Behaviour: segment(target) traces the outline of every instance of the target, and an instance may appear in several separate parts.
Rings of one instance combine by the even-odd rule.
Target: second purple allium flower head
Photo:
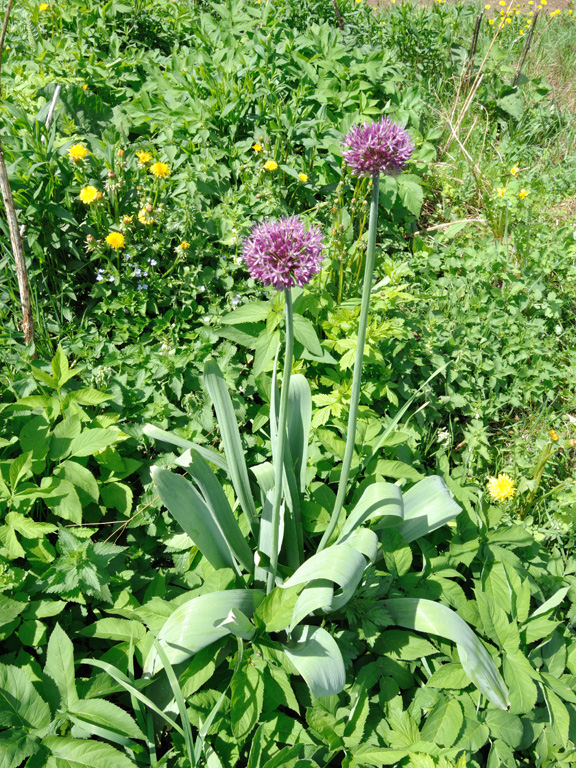
[[[410,136],[406,130],[393,122],[388,117],[384,117],[372,124],[365,122],[363,126],[359,125],[353,126],[345,137],[342,143],[344,147],[349,147],[343,151],[344,160],[355,176],[376,176],[381,173],[392,174],[399,173],[409,158],[414,149]]]
[[[296,216],[264,223],[255,227],[243,246],[242,257],[251,276],[256,279],[279,290],[289,289],[296,285],[301,286],[309,282],[313,275],[319,272],[321,267],[323,243],[320,229],[316,228],[305,229],[301,221]]]

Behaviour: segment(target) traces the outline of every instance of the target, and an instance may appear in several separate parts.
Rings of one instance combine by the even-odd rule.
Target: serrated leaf
[[[64,737],[48,736],[43,741],[44,746],[49,750],[51,755],[46,764],[46,768],[113,768],[135,768],[135,764],[123,753],[105,743]]]
[[[130,715],[118,706],[108,701],[100,699],[77,700],[69,706],[69,712],[88,724],[94,723],[114,732],[121,734],[129,738],[144,740],[145,736]]]
[[[504,677],[509,686],[510,710],[513,714],[522,714],[530,712],[534,709],[537,698],[537,688],[532,678],[535,673],[526,657],[519,650],[509,654],[505,654],[503,667]]]
[[[313,325],[309,320],[296,313],[293,318],[294,322],[294,337],[299,342],[313,355],[322,356],[323,350]]]
[[[0,732],[0,768],[19,768],[25,759],[36,753],[40,747],[40,739],[36,736],[30,735],[25,728],[12,728],[8,731],[4,731]]]
[[[86,406],[92,406],[99,405],[112,399],[112,396],[103,393],[93,388],[83,388],[70,393],[67,397],[69,403],[73,402]]]
[[[51,719],[49,706],[40,696],[32,684],[25,671],[17,667],[0,664],[0,726],[7,728],[23,728],[28,731],[35,729],[41,730],[49,724]]]
[[[249,663],[234,676],[231,685],[231,702],[230,717],[234,736],[241,741],[245,740],[256,725],[262,711],[264,696],[264,683],[260,669]]]
[[[84,429],[81,434],[73,439],[70,448],[70,457],[83,457],[93,455],[118,441],[118,431],[113,429],[92,428],[94,429]]]
[[[462,708],[459,702],[455,700],[443,701],[433,709],[427,716],[421,731],[422,739],[439,745],[445,747],[451,747],[455,742],[463,723],[463,715]]]
[[[44,669],[44,674],[52,684],[45,687],[48,700],[54,711],[61,707],[67,708],[73,705],[78,699],[75,683],[75,674],[73,644],[58,622],[51,634],[48,644]]]
[[[491,738],[500,740],[512,748],[516,748],[520,745],[523,735],[523,727],[522,720],[512,713],[500,710],[493,710],[491,709],[486,711],[484,721],[490,730],[490,734]]]

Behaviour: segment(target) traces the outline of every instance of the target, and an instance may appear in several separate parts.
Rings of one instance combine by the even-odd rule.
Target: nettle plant
[[[308,464],[308,445],[312,414],[311,390],[303,374],[292,375],[294,333],[291,288],[305,285],[320,268],[323,247],[320,230],[305,227],[296,217],[257,225],[244,246],[243,259],[251,275],[285,294],[285,347],[281,387],[277,352],[273,371],[270,422],[272,460],[248,468],[230,395],[217,363],[211,359],[205,366],[204,381],[217,415],[224,455],[147,425],[146,435],[186,449],[176,463],[186,471],[186,476],[156,466],[151,475],[161,500],[216,573],[211,575],[212,583],[231,583],[234,588],[216,589],[181,602],[161,626],[144,662],[144,676],[159,681],[150,687],[172,691],[182,717],[189,760],[196,765],[204,750],[209,763],[215,756],[205,739],[226,693],[222,694],[198,729],[198,737],[194,743],[176,679],[196,655],[213,645],[217,654],[224,638],[237,641],[238,656],[230,684],[234,697],[243,686],[246,708],[258,707],[258,671],[241,665],[247,642],[259,650],[256,657],[265,653],[290,674],[300,673],[314,698],[337,696],[347,684],[343,653],[335,637],[344,610],[374,577],[374,564],[383,559],[387,540],[396,536],[409,544],[453,519],[461,510],[440,476],[426,477],[404,492],[398,483],[364,481],[358,494],[359,472],[352,473],[363,358],[375,258],[380,173],[399,173],[413,149],[408,134],[385,118],[376,123],[353,127],[345,140],[344,160],[356,175],[370,177],[371,197],[368,245],[345,452],[330,518],[319,542],[304,536],[303,507],[310,493],[307,479],[316,475]],[[508,691],[487,650],[466,623],[448,607],[422,598],[389,598],[378,601],[378,609],[387,615],[380,627],[393,624],[413,630],[432,633],[455,643],[464,672],[491,703],[504,710],[508,707]],[[164,716],[172,711],[165,699]],[[243,514],[236,518],[235,503]],[[122,680],[108,665],[109,672]]]

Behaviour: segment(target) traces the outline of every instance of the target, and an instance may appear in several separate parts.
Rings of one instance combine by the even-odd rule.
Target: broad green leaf
[[[134,768],[135,764],[123,753],[103,742],[54,736],[48,736],[43,741],[44,746],[48,748],[51,754],[46,764],[46,768]]]
[[[43,478],[40,487],[48,493],[41,495],[47,507],[53,511],[58,516],[77,524],[82,523],[82,505],[74,486],[68,480],[55,478]],[[49,483],[49,487],[43,488],[45,481]]]
[[[318,356],[322,356],[323,350],[313,325],[309,320],[298,314],[294,314],[293,321],[294,335],[295,339],[299,342],[313,355]]]
[[[419,182],[419,177],[409,174],[403,174],[398,177],[398,194],[404,206],[415,216],[419,216],[424,198],[424,192]]]
[[[231,684],[231,700],[230,717],[234,736],[238,739],[244,741],[256,725],[261,715],[264,697],[264,683],[260,669],[249,662],[233,677]]]
[[[0,732],[0,768],[19,768],[23,763],[26,758],[36,753],[40,747],[40,739],[36,736],[30,735],[25,728],[14,728]]]
[[[353,765],[364,766],[364,765],[383,766],[394,766],[404,758],[408,756],[408,751],[395,749],[382,748],[368,744],[364,744],[353,751],[352,756]]]
[[[344,664],[340,650],[336,642],[328,632],[320,627],[304,626],[300,625],[291,633],[291,641],[289,645],[283,645],[283,649],[289,659],[307,683],[313,696],[320,697],[336,695],[343,690],[345,683],[345,671]]]
[[[282,587],[277,587],[270,592],[259,605],[255,613],[264,623],[268,632],[278,632],[289,626],[294,612],[294,609],[299,597],[300,587],[296,587],[287,589]]]
[[[51,362],[52,374],[58,388],[60,388],[71,378],[76,375],[76,371],[70,370],[69,367],[68,361],[60,345],[59,344],[55,355]]]
[[[398,530],[405,540],[409,543],[435,530],[451,520],[461,512],[461,508],[452,498],[446,484],[440,476],[429,476],[417,483],[403,495],[404,509],[404,521],[398,526]]]
[[[206,448],[191,441],[149,424],[146,424],[143,429],[144,434],[153,439],[163,441],[180,448],[194,450],[198,451],[205,460],[217,466],[222,469],[228,474],[229,472],[228,465],[223,455],[211,449]]]
[[[533,677],[537,674],[520,650],[504,655],[503,671],[505,679],[509,686],[510,710],[513,714],[522,714],[530,712],[535,708],[538,692]]]
[[[375,472],[379,475],[395,479],[404,479],[413,482],[422,481],[423,475],[409,464],[398,460],[394,461],[381,459],[376,463]]]
[[[20,482],[31,477],[33,473],[32,469],[33,461],[33,451],[24,452],[11,462],[9,472],[11,490],[15,491]]]
[[[27,607],[27,602],[16,601],[0,593],[0,626],[8,624],[18,617]]]
[[[344,745],[342,734],[343,729],[341,724],[337,724],[335,717],[324,708],[315,706],[307,709],[306,714],[306,719],[310,727],[317,735],[328,747],[330,751],[342,749]],[[337,729],[342,733],[337,733]]]
[[[518,629],[515,622],[511,621],[501,606],[496,603],[489,595],[484,593],[479,586],[475,591],[476,600],[482,622],[486,635],[508,653],[518,650],[520,641]]]
[[[155,466],[151,469],[151,476],[161,500],[186,534],[191,538],[194,543],[215,569],[228,568],[237,569],[232,549],[215,517],[191,482],[182,476]]]
[[[266,320],[271,313],[275,310],[270,302],[260,301],[252,301],[247,304],[241,306],[229,313],[223,316],[219,321],[225,324],[234,325],[246,323],[255,323],[261,321]]]
[[[228,391],[221,372],[215,360],[210,360],[205,364],[204,377],[205,384],[214,406],[222,438],[223,445],[229,469],[229,474],[241,507],[246,517],[250,530],[254,536],[256,525],[256,512],[251,493],[248,473],[236,417]]]
[[[278,330],[271,331],[266,327],[259,335],[256,340],[254,347],[253,375],[257,376],[266,370],[275,357],[280,341],[280,334]]]
[[[133,641],[135,644],[143,640],[146,634],[146,629],[142,623],[136,621],[116,618],[103,618],[85,627],[78,632],[85,636],[114,640],[118,642],[128,642]]]
[[[92,472],[78,462],[71,460],[66,460],[59,465],[54,471],[54,476],[60,478],[65,479],[72,483],[75,487],[86,495],[89,501],[98,502],[99,498],[99,491],[98,484]]]
[[[345,541],[347,535],[367,521],[376,518],[382,518],[376,527],[381,528],[397,524],[403,520],[403,502],[401,488],[393,483],[378,482],[371,484],[366,488],[361,497],[347,518],[338,541]]]
[[[229,628],[215,626],[226,619],[230,611],[236,608],[250,618],[264,597],[264,592],[260,590],[228,590],[223,592],[216,592],[196,597],[178,607],[168,619],[158,634],[157,639],[163,646],[172,666],[181,663],[200,650],[230,633]],[[153,675],[163,667],[156,651],[152,648],[145,662],[144,670],[147,675]]]
[[[119,432],[115,429],[92,428],[94,429],[84,429],[79,436],[74,438],[70,446],[70,457],[83,457],[93,455],[118,441]]]
[[[463,730],[457,743],[457,747],[468,750],[473,753],[477,753],[485,745],[489,738],[489,730],[487,726],[476,718],[465,717]]]
[[[27,731],[44,728],[49,725],[51,719],[49,706],[40,696],[32,684],[25,671],[17,667],[0,664],[0,726],[7,728],[21,728]]]
[[[567,586],[568,587],[563,587],[557,590],[554,595],[547,600],[535,610],[534,610],[530,617],[531,619],[546,613],[561,604],[568,593],[571,587]]]
[[[485,768],[516,768],[517,764],[514,755],[514,751],[505,743],[497,739],[492,744]]]
[[[569,714],[565,705],[561,700],[550,688],[544,687],[544,695],[552,721],[552,729],[560,746],[565,749],[567,745],[569,736],[570,720]]]
[[[250,574],[254,568],[253,554],[243,535],[225,494],[220,484],[209,465],[197,451],[192,450],[185,453],[178,463],[185,467],[187,472],[192,478],[206,505],[209,509],[215,525],[219,527],[229,547],[237,559]]]
[[[70,393],[69,394],[66,399],[68,403],[77,403],[84,406],[96,406],[113,399],[111,395],[107,395],[95,389],[89,387],[87,388],[83,388]]]
[[[103,504],[109,509],[113,509],[127,517],[131,515],[133,500],[133,494],[131,488],[126,484],[118,482],[109,482],[101,485],[101,496]]]
[[[144,740],[145,736],[130,715],[116,704],[102,699],[77,700],[68,707],[69,712],[87,724],[95,724],[130,738]]]
[[[75,673],[73,645],[66,633],[57,623],[51,634],[47,647],[46,662],[44,668],[44,675],[47,679],[46,692],[48,700],[54,710],[61,708],[70,708],[78,699],[75,683]]]
[[[39,538],[47,534],[55,532],[58,527],[49,523],[36,522],[31,518],[16,512],[10,512],[6,515],[5,522],[25,538],[30,539]]]
[[[451,747],[455,742],[463,723],[463,713],[462,708],[459,702],[455,700],[441,701],[427,716],[421,731],[421,735],[423,740],[431,742],[443,747]]]
[[[467,624],[453,611],[442,605],[428,600],[413,598],[398,598],[382,601],[395,622],[401,626],[423,632],[428,632],[439,635],[456,643],[462,667],[477,687],[493,704],[501,709],[508,709],[508,691],[493,661],[481,642]]]
[[[470,680],[460,663],[451,662],[438,667],[425,684],[430,687],[442,689],[461,689],[465,688],[470,684]]]
[[[520,745],[523,735],[523,727],[522,720],[515,715],[505,711],[490,709],[486,711],[484,721],[489,728],[491,738],[501,740],[511,747],[516,748]]]

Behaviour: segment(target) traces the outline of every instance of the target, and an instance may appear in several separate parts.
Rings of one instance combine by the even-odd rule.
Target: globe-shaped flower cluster
[[[400,172],[412,153],[414,149],[410,136],[406,130],[393,122],[389,118],[385,117],[376,122],[353,126],[345,137],[342,145],[348,148],[343,151],[344,160],[355,176],[377,176],[381,173],[390,174],[396,174]]]
[[[243,246],[242,257],[251,276],[256,279],[279,290],[289,289],[297,285],[301,287],[310,281],[313,275],[319,272],[321,267],[323,247],[321,229],[313,227],[307,230],[297,216],[261,224],[255,227]]]

